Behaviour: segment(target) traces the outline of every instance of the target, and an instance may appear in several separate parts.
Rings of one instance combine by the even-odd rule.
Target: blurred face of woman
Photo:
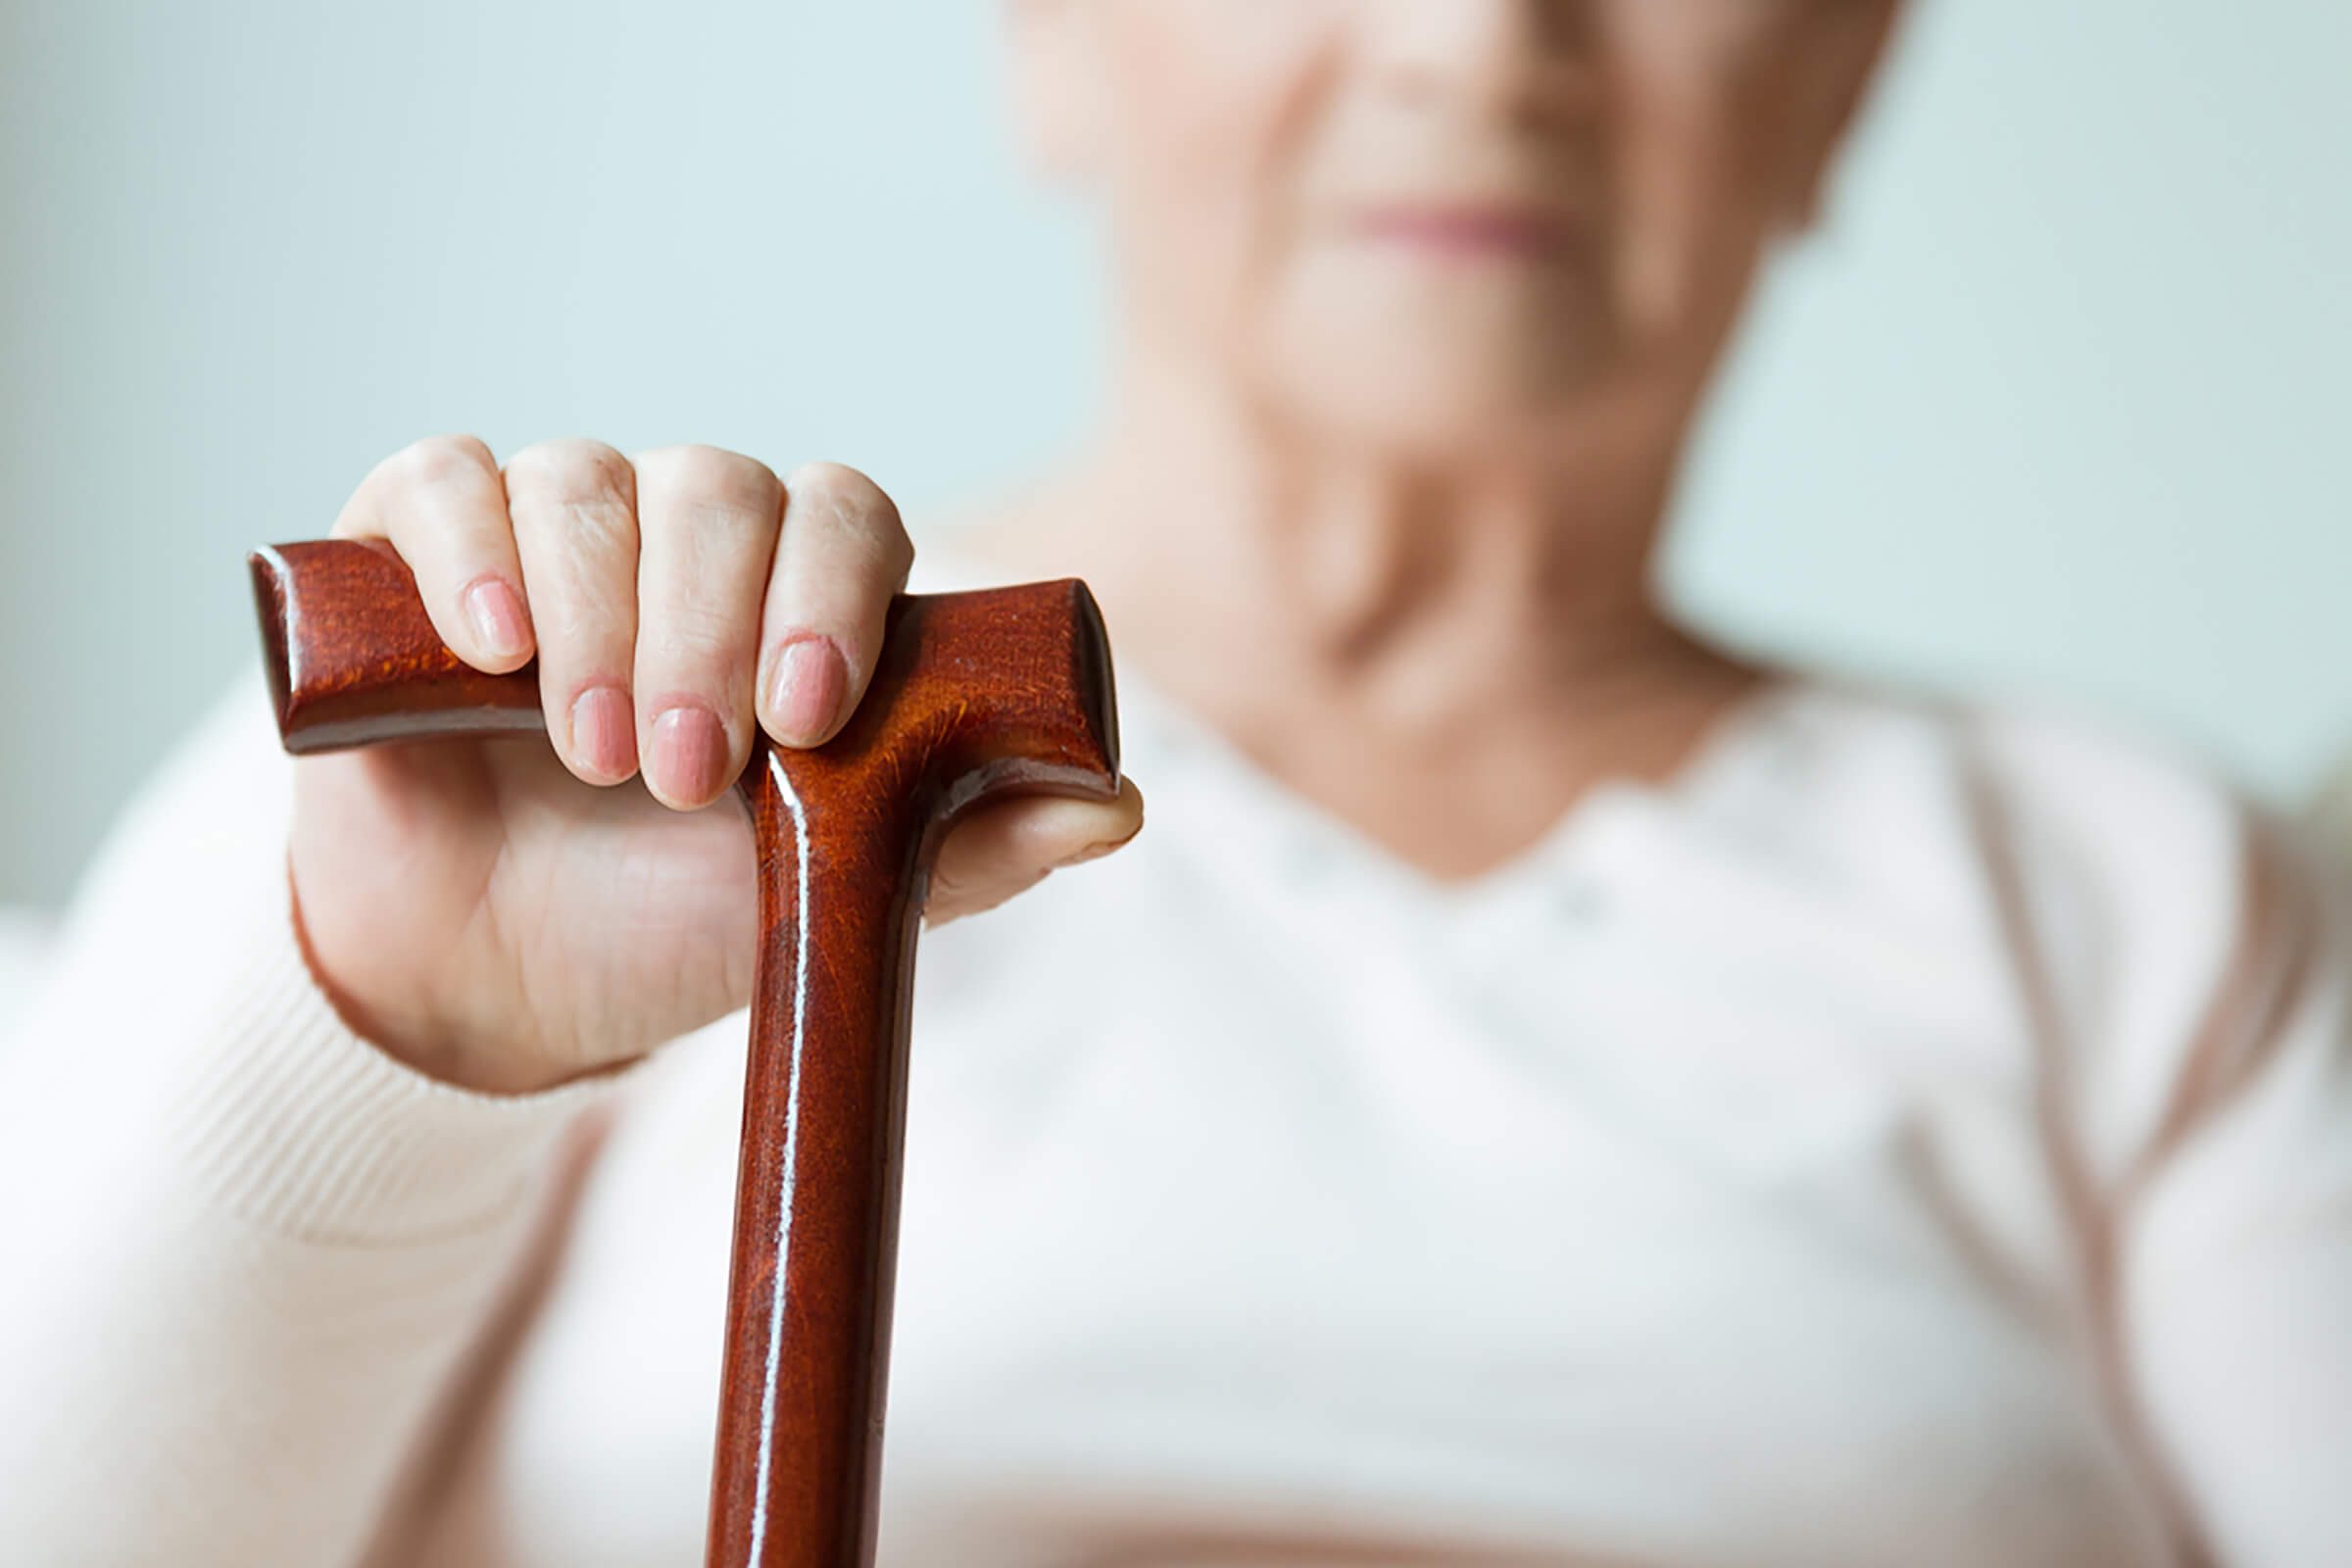
[[[1539,454],[1612,407],[1693,395],[1720,347],[1768,240],[1808,216],[1822,173],[1882,46],[1893,0],[1015,0],[1016,35],[1032,139],[1048,170],[1097,189],[1109,207],[1129,321],[1143,350],[1325,439],[1432,456]]]

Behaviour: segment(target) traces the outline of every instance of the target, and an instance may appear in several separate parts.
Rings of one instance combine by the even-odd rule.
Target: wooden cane
[[[869,691],[841,734],[811,752],[760,746],[737,787],[756,826],[760,909],[708,1552],[710,1568],[862,1568],[873,1562],[904,1128],[909,990],[918,916],[937,844],[961,812],[1006,791],[1112,799],[1119,785],[1112,674],[1102,619],[1084,583],[1067,580],[979,592],[897,598]],[[250,557],[279,734],[295,755],[407,739],[545,732],[535,666],[494,677],[465,666],[431,629],[409,568],[380,544],[332,540],[261,549]]]

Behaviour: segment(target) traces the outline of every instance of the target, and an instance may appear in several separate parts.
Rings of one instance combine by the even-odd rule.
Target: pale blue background
[[[1089,405],[1100,297],[1084,217],[1025,188],[1004,135],[988,0],[770,0],[764,4],[261,4],[254,0],[0,0],[0,901],[53,899],[174,728],[255,655],[240,555],[254,541],[318,534],[373,462],[420,433],[472,429],[502,454],[545,434],[594,434],[624,448],[700,439],[789,463],[825,455],[869,467],[924,521],[1031,467],[1071,437]],[[1713,418],[1671,564],[1673,591],[1708,622],[1757,646],[1944,685],[1994,684],[2075,700],[2199,747],[2277,797],[2308,790],[2352,734],[2352,505],[2345,431],[2352,348],[2352,8],[2333,0],[1933,0],[1922,7],[1828,227],[1772,290]]]

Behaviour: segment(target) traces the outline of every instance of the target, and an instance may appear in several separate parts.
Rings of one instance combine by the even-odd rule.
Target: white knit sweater
[[[1133,848],[923,942],[883,1507],[886,1564],[2148,1564],[2352,1565],[2352,903],[2277,825],[2162,749],[2015,703],[1939,704],[1843,681],[1781,684],[1734,714],[1670,785],[1601,787],[1509,868],[1465,886],[1432,884],[1285,791],[1127,671],[1121,685],[1128,761],[1153,808]],[[437,1086],[354,1038],[323,1004],[289,936],[282,854],[287,774],[255,681],[240,687],[147,793],[87,879],[0,1074],[0,1560],[11,1564],[575,1568],[699,1561],[711,1444],[744,1018],[730,1018],[615,1078],[507,1100]]]

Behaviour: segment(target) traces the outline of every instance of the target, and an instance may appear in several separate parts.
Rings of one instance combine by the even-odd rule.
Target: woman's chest
[[[1390,994],[1342,1001],[1231,955],[1215,991],[1171,984],[1132,993],[1134,1005],[1047,1016],[972,1002],[917,1019],[883,1483],[884,1563],[2139,1563],[2164,1559],[2064,1315],[2032,1180],[1966,1174],[2032,1158],[2022,1107],[1927,1092],[1905,1072],[1853,1079],[1796,1016],[1748,1012],[1745,1041],[1707,1041],[1741,1005],[1736,990],[1613,1011],[1555,985],[1540,1004]],[[529,1566],[688,1560],[698,1547],[709,1476],[737,1115],[724,1025],[621,1125],[583,1200],[571,1242],[467,1460],[434,1563]],[[1671,1084],[1716,1049],[1743,1051],[1739,1096],[1677,1096]]]

